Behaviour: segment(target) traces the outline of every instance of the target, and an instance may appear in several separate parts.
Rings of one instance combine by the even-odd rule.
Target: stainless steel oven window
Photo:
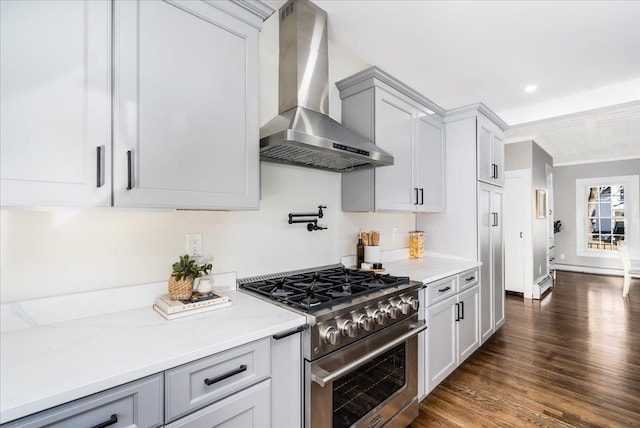
[[[394,395],[406,385],[406,344],[403,343],[343,376],[333,381],[333,428],[339,428],[351,426],[378,406]]]

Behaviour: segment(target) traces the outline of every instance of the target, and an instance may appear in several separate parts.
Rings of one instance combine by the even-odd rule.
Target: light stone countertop
[[[110,388],[253,341],[301,326],[306,322],[303,316],[236,291],[232,296],[233,306],[167,321],[148,306],[5,332],[0,337],[0,424]]]
[[[400,259],[385,262],[383,265],[387,273],[396,276],[409,276],[411,280],[419,281],[425,284],[457,274],[467,270],[481,266],[481,262],[474,260],[455,258],[444,255],[432,253],[425,253],[424,257],[420,259]]]

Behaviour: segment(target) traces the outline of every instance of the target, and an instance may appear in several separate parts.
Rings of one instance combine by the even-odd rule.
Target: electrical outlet
[[[565,255],[564,254],[560,254],[560,259],[563,260],[565,259]]]
[[[193,234],[187,234],[187,254],[192,257],[198,256],[202,256],[203,252],[203,242],[202,233],[195,233]]]
[[[539,276],[541,274],[542,270],[542,266],[539,266]]]

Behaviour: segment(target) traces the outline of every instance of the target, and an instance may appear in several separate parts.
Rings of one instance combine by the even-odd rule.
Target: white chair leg
[[[624,275],[623,289],[622,296],[622,297],[626,297],[628,295],[629,289],[630,288],[631,276],[627,274],[628,275]]]

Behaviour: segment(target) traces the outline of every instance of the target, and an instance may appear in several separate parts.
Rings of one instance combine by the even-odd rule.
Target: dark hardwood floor
[[[640,427],[640,280],[633,280],[628,300],[621,297],[622,278],[565,272],[558,272],[556,286],[541,301],[533,301],[510,295],[506,299],[506,324],[427,397],[420,405],[420,416],[410,427],[457,426],[461,427],[488,426],[521,427],[526,426],[577,427]]]

